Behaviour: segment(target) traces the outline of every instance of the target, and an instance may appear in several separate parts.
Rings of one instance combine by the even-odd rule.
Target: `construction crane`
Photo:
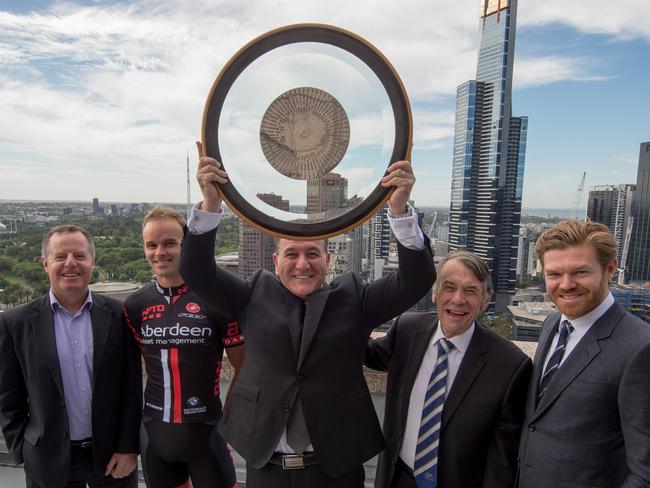
[[[577,216],[577,212],[584,189],[584,185],[586,177],[587,172],[585,171],[584,171],[578,187],[575,199],[574,207],[572,213],[572,218],[576,218]]]

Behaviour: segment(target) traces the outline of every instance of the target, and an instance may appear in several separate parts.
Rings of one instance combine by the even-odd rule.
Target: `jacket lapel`
[[[305,314],[303,326],[297,370],[300,370],[320,322],[323,311],[331,290],[329,286],[323,284],[323,288],[307,297]]]
[[[411,337],[410,343],[408,347],[408,356],[410,360],[406,362],[406,367],[401,384],[401,411],[405,413],[402,417],[403,424],[401,428],[405,428],[411,392],[422,362],[430,341],[436,329],[437,323],[437,318],[435,314],[431,314],[429,320],[421,322],[416,325],[417,329]]]
[[[554,336],[558,329],[558,327],[561,316],[560,314],[554,314],[549,320],[551,325],[544,328],[540,337],[534,359],[533,364],[532,381],[529,388],[528,399],[527,405],[532,407],[533,411],[537,403],[537,397],[543,369],[544,365],[544,361],[548,353]]]
[[[471,340],[463,358],[451,388],[444,404],[443,416],[442,421],[441,428],[443,430],[455,413],[458,407],[466,395],[485,364],[484,356],[487,351],[484,332],[479,324],[477,323]]]
[[[46,364],[51,373],[61,398],[64,398],[64,394],[61,374],[56,345],[53,314],[49,298],[47,295],[35,305],[33,311],[29,314],[29,319],[35,339],[39,346]]]
[[[93,389],[94,391],[95,380],[97,377],[101,366],[112,321],[112,314],[110,309],[100,295],[92,294],[93,303],[90,312],[93,336]]]
[[[552,380],[534,412],[534,418],[539,417],[591,362],[601,351],[599,341],[605,340],[609,337],[624,314],[622,308],[615,303],[601,318],[596,321],[587,333],[576,346],[561,366]],[[540,359],[543,362],[545,355]]]

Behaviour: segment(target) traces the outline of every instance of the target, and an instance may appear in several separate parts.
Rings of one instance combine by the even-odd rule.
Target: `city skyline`
[[[313,5],[290,1],[279,10],[272,1],[212,2],[206,7],[179,1],[152,2],[94,1],[60,3],[44,0],[27,2],[5,1],[0,12],[0,111],[0,199],[89,200],[98,195],[101,201],[185,201],[185,150],[198,137],[204,101],[219,69],[241,45],[269,29],[295,22],[326,22],[351,30],[375,45],[393,63],[407,88],[414,114],[414,166],[418,180],[413,195],[418,206],[446,207],[449,203],[456,85],[475,76],[479,1],[440,2],[409,1],[396,5],[366,2]],[[524,178],[523,208],[571,208],[583,170],[588,172],[581,208],[586,208],[586,193],[593,185],[634,183],[640,143],[650,139],[644,117],[650,104],[648,85],[650,67],[642,61],[650,57],[650,13],[641,0],[611,2],[574,0],[569,6],[558,0],[520,4],[513,98],[516,114],[526,114],[531,121]],[[199,195],[197,184],[192,182],[192,195]]]

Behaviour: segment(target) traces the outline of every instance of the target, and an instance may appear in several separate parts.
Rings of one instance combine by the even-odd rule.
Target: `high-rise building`
[[[635,189],[635,185],[629,184],[603,185],[593,187],[589,194],[587,205],[587,219],[604,224],[610,229],[618,244],[618,254],[617,259],[620,266],[625,264],[628,252],[632,217],[632,212]]]
[[[528,120],[524,117],[511,117],[511,96],[515,38],[517,0],[482,0],[480,16],[480,44],[476,80],[467,81],[458,87],[457,94],[449,231],[449,250],[468,249],[480,255],[486,262],[491,272],[495,290],[495,294],[490,309],[496,312],[504,311],[515,291],[517,253]]]
[[[104,209],[100,206],[99,202],[99,198],[95,197],[92,201],[93,213],[95,215],[100,215],[104,213]]]
[[[330,264],[328,272],[328,282],[345,273],[353,271],[353,239],[347,234],[339,234],[328,239],[328,251],[330,254]]]
[[[240,221],[239,228],[239,275],[244,278],[249,278],[260,268],[273,272],[274,266],[272,257],[275,250],[275,245],[273,236],[264,233],[250,226],[242,221]],[[283,200],[281,195],[271,194],[259,194],[256,196],[266,203],[272,206],[285,211],[289,211],[289,200]]]
[[[391,231],[388,219],[388,206],[386,205],[379,210],[375,214],[369,221],[369,246],[368,267],[369,281],[374,281],[382,277],[384,273],[384,268],[389,256],[389,248]]]
[[[626,268],[626,281],[635,282],[650,282],[650,276],[650,223],[650,142],[641,143],[636,186],[636,193],[633,214],[634,216]]]
[[[306,212],[309,214],[322,212],[333,209],[347,207],[347,196],[348,180],[337,173],[329,173],[317,179],[307,181],[307,205]]]

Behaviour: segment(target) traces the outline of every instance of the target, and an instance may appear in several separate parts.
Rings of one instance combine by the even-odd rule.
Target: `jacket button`
[[[534,424],[530,424],[528,427],[528,431],[531,432],[535,432],[536,430],[536,426]]]
[[[285,413],[289,413],[291,409],[290,408],[287,404],[282,404],[282,411]]]

